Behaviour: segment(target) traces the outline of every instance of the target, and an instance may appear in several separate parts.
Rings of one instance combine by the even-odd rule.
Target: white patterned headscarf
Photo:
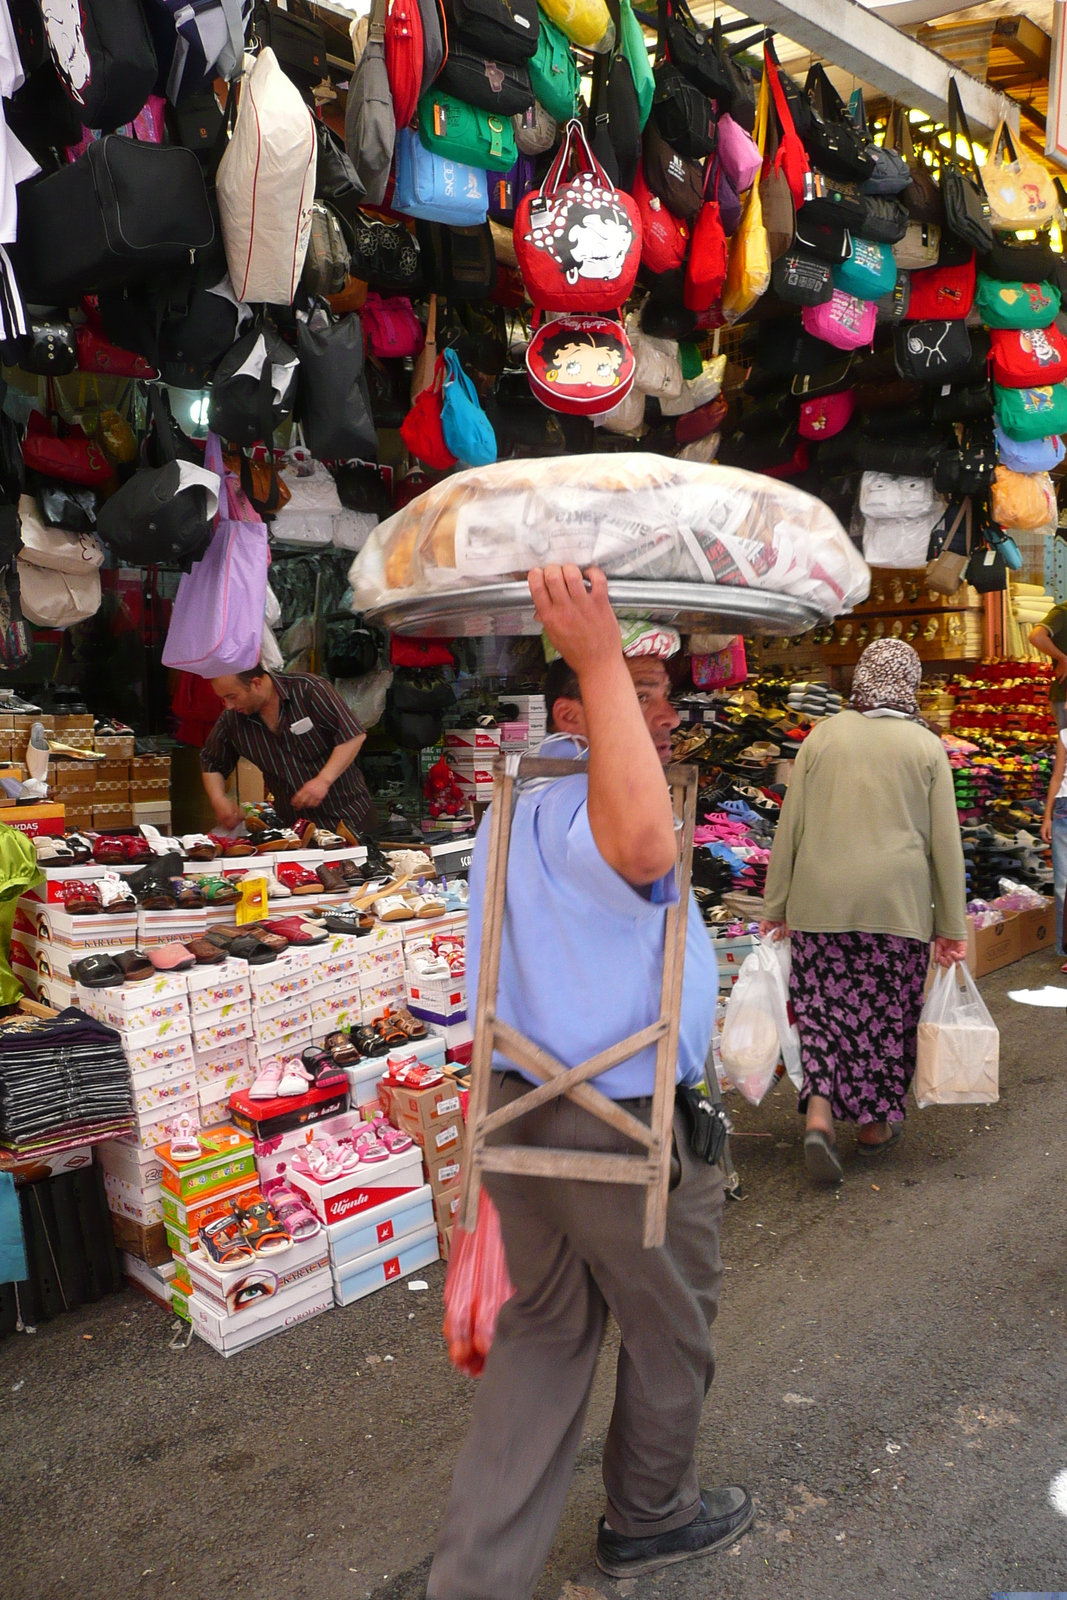
[[[907,643],[898,639],[878,639],[867,645],[860,657],[854,674],[849,707],[866,714],[892,714],[912,720],[923,721],[916,696],[922,677],[921,661],[916,651]]]

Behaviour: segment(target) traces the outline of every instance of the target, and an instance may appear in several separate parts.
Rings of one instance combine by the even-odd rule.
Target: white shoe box
[[[288,1169],[287,1180],[304,1195],[320,1220],[330,1224],[343,1221],[347,1218],[372,1211],[375,1206],[387,1203],[412,1190],[423,1187],[422,1151],[414,1144],[411,1149],[382,1162],[362,1163],[355,1171],[321,1183],[311,1176]]]
[[[300,1299],[275,1306],[273,1296],[260,1302],[257,1316],[222,1316],[199,1295],[194,1293],[188,1301],[190,1320],[195,1332],[221,1354],[228,1357],[333,1308],[334,1294],[329,1271],[322,1271],[313,1282],[303,1285],[306,1292]]]
[[[329,1268],[329,1250],[325,1230],[278,1253],[260,1256],[235,1270],[220,1271],[200,1245],[185,1258],[194,1292],[217,1312],[236,1321],[245,1318],[273,1297],[289,1296],[291,1301],[302,1298],[308,1285],[315,1285],[323,1271]],[[258,1286],[266,1292],[257,1299],[241,1295],[242,1286]]]

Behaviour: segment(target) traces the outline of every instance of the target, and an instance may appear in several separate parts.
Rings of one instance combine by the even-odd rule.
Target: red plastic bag
[[[448,1346],[450,1359],[456,1368],[472,1377],[480,1377],[493,1339],[500,1307],[516,1292],[509,1278],[497,1211],[484,1187],[480,1191],[477,1223],[473,1235],[456,1227],[444,1288],[445,1317],[443,1331]]]

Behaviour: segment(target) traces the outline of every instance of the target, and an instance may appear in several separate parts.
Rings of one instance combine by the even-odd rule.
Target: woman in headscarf
[[[917,699],[922,663],[913,648],[899,639],[881,639],[866,647],[856,668],[848,709],[821,722],[800,748],[776,833],[766,880],[764,934],[792,938],[791,996],[800,1035],[803,1074],[799,1111],[806,1114],[805,1163],[812,1179],[835,1184],[844,1176],[833,1129],[835,1120],[856,1124],[855,1149],[865,1157],[880,1156],[902,1137],[906,1094],[915,1070],[917,1027],[930,955],[945,967],[966,955],[965,872],[951,769],[941,741],[922,721]]]

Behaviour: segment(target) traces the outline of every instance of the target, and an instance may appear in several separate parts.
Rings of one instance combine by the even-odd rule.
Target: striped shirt
[[[260,769],[278,815],[289,826],[298,816],[290,797],[320,772],[336,747],[360,736],[365,731],[333,686],[322,678],[308,674],[270,674],[281,701],[277,730],[270,729],[258,713],[248,714],[225,709],[212,729],[200,757],[202,771],[229,776],[242,756]],[[303,809],[311,821],[334,828],[341,820],[360,833],[374,821],[374,808],[362,773],[354,762],[334,781],[320,807]],[[296,733],[292,729],[306,719],[312,724],[306,732]]]

